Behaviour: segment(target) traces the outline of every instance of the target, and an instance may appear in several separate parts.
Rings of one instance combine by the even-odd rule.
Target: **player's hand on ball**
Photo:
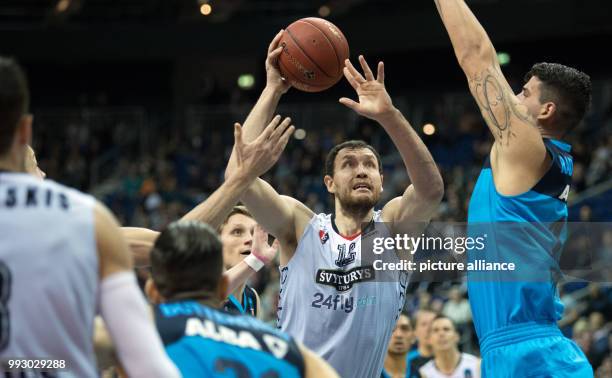
[[[276,256],[280,248],[280,244],[277,238],[270,246],[268,243],[268,234],[260,225],[256,225],[254,230],[252,246],[251,250],[251,254],[261,261],[265,264],[267,264],[273,260]]]
[[[278,59],[282,51],[282,47],[279,43],[283,34],[283,30],[281,30],[274,38],[270,44],[268,49],[268,53],[265,64],[267,80],[267,86],[282,93],[286,93],[290,87],[289,83],[282,78],[278,65]]]
[[[343,72],[347,80],[357,93],[359,102],[344,97],[340,98],[339,102],[350,108],[359,114],[366,117],[377,121],[394,110],[392,101],[385,88],[384,81],[384,65],[382,61],[378,63],[377,75],[376,78],[362,55],[359,55],[359,61],[364,72],[365,77],[356,69],[348,59],[345,62],[345,66]]]
[[[251,178],[258,177],[266,172],[276,163],[288,142],[295,129],[291,123],[291,119],[288,117],[281,121],[281,115],[276,115],[257,139],[250,143],[244,143],[242,136],[242,128],[239,123],[235,123],[234,128],[234,132],[235,142],[234,147],[237,159],[238,174]]]

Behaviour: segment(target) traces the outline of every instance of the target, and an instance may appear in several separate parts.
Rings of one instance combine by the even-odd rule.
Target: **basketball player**
[[[382,191],[383,179],[379,155],[372,147],[361,141],[349,141],[334,147],[328,155],[324,180],[327,190],[335,197],[335,213],[317,215],[296,199],[279,195],[267,182],[257,179],[241,198],[258,223],[280,240],[281,288],[278,325],[325,359],[344,377],[376,377],[382,371],[386,348],[404,301],[406,275],[401,271],[387,272],[392,279],[376,281],[373,266],[361,265],[360,235],[363,223],[388,222],[391,227],[398,230],[410,222],[427,223],[436,210],[443,194],[442,179],[428,150],[411,126],[394,106],[385,88],[383,63],[379,63],[377,77],[373,74],[364,59],[359,57],[365,75],[361,75],[347,59],[344,74],[359,96],[359,103],[343,97],[340,102],[362,115],[377,121],[389,135],[398,148],[412,182],[403,195],[388,202],[381,211],[373,211]],[[280,32],[270,44],[266,63],[267,86],[245,122],[244,133],[246,142],[256,137],[262,129],[257,125],[271,118],[281,96],[288,88],[274,63],[283,48],[278,46]],[[233,167],[231,157],[226,174],[231,174]],[[356,359],[355,350],[361,353]]]
[[[415,336],[417,340],[417,349],[415,350],[416,354],[412,355],[410,360],[411,368],[411,378],[418,378],[420,368],[432,359],[433,355],[430,339],[430,328],[432,320],[437,317],[437,313],[429,309],[420,309],[416,311],[414,318],[415,320]]]
[[[461,353],[458,348],[458,345],[460,337],[452,320],[444,315],[438,315],[431,323],[429,338],[432,346],[434,358],[421,367],[419,371],[422,378],[480,378],[480,361],[477,357],[467,353]]]
[[[222,244],[214,230],[201,222],[179,221],[168,226],[157,239],[151,255],[152,275],[146,285],[146,291],[155,308],[156,323],[168,354],[180,370],[184,377],[234,376],[239,377],[337,377],[334,371],[319,357],[307,349],[298,345],[290,336],[279,331],[250,316],[222,312],[216,309],[226,300],[227,283],[222,274],[223,268]],[[255,237],[267,246],[267,234],[260,229]],[[256,240],[253,247],[258,248],[260,244]]]
[[[381,378],[411,378],[411,372],[410,365],[411,353],[414,357],[415,352],[410,350],[415,338],[411,320],[407,313],[402,312],[399,317],[392,334],[388,347]]]
[[[218,232],[223,245],[223,257],[225,269],[228,271],[241,262],[251,254],[255,228],[257,224],[248,211],[244,206],[235,206],[231,211],[225,221],[219,228]],[[259,316],[260,300],[256,291],[245,282],[236,289],[229,296],[223,307],[225,311],[251,315],[257,317]]]
[[[232,212],[231,207],[237,202],[242,190],[249,186],[250,180],[245,177],[265,173],[279,158],[295,128],[287,118],[281,121],[281,117],[275,117],[268,125],[264,134],[252,143],[245,144],[242,140],[242,130],[238,124],[235,125],[235,148],[240,152],[242,169],[240,174],[226,180],[213,194],[183,217],[182,220],[197,220],[217,227],[223,222],[227,222],[229,218],[222,218],[227,212]],[[228,295],[241,293],[247,279],[273,259],[275,255],[249,255],[232,264],[232,268],[225,273],[228,279]],[[143,228],[133,227],[121,227],[122,231],[138,266],[149,266],[149,253],[160,232]],[[27,172],[42,180],[47,176],[38,165],[34,151],[28,144],[25,159]],[[259,300],[255,291],[251,289],[247,295],[254,304],[248,308],[249,313],[252,309],[256,315],[256,310],[259,306]],[[243,298],[241,294],[236,298]]]
[[[112,214],[102,205],[89,196],[51,181],[41,181],[26,173],[25,160],[31,138],[32,115],[27,114],[29,95],[25,74],[14,60],[0,57],[0,320],[0,371],[10,377],[11,372],[6,359],[12,358],[52,360],[50,368],[57,368],[57,376],[72,377],[96,377],[96,365],[92,343],[93,319],[98,305],[116,346],[120,360],[130,376],[178,377],[179,373],[164,352],[159,336],[147,317],[146,305],[137,285],[126,243]]]
[[[563,233],[568,213],[566,203],[571,182],[573,163],[569,145],[559,139],[581,121],[589,105],[591,89],[590,77],[578,70],[558,64],[536,63],[528,73],[522,91],[516,96],[502,74],[492,42],[474,15],[463,0],[436,0],[435,2],[460,64],[467,77],[470,89],[495,140],[488,158],[472,193],[468,213],[469,233],[478,235],[487,226],[488,238],[483,251],[467,254],[471,262],[478,256],[509,262],[519,258],[525,258],[517,269],[530,271],[540,282],[530,282],[530,276],[518,279],[502,272],[468,272],[468,293],[483,360],[482,368],[483,376],[494,377],[539,376],[570,377],[587,377],[593,375],[592,369],[581,350],[571,341],[562,335],[556,324],[562,313],[562,305],[556,292],[555,276],[558,269],[558,248],[564,241]]]

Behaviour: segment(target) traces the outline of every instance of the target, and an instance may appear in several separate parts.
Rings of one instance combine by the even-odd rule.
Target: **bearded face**
[[[368,211],[373,208],[380,198],[382,189],[382,178],[376,156],[369,148],[347,149],[340,150],[334,161],[334,172],[333,177],[326,176],[325,182],[329,192],[334,194],[341,207],[348,212],[357,213],[363,213]]]

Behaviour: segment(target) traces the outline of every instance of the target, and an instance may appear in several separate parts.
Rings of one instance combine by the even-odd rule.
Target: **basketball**
[[[346,39],[340,29],[327,20],[312,17],[298,20],[289,25],[285,30],[280,43],[283,49],[279,59],[279,66],[282,76],[294,87],[305,92],[318,92],[328,89],[339,81],[343,74],[344,61],[349,57],[349,47]]]

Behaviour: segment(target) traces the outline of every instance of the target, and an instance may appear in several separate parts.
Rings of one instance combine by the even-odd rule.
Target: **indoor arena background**
[[[300,17],[325,16],[342,29],[348,40],[353,58],[362,53],[368,59],[385,61],[387,88],[397,106],[423,138],[440,167],[446,187],[444,200],[434,220],[465,221],[471,191],[492,139],[468,91],[446,35],[431,1],[369,0],[210,0],[211,14],[202,14],[204,2],[195,0],[53,0],[5,0],[0,3],[0,54],[15,56],[29,74],[34,120],[34,146],[42,169],[54,180],[94,194],[108,205],[124,225],[146,227],[159,230],[188,211],[220,185],[233,141],[233,122],[242,122],[265,84],[264,62],[267,45],[277,31]],[[575,156],[570,221],[612,222],[612,69],[607,55],[612,37],[612,2],[601,0],[468,0],[497,47],[502,67],[514,88],[520,88],[523,73],[536,61],[561,62],[589,73],[593,81],[593,104],[585,122],[568,136]],[[283,99],[278,113],[291,116],[298,130],[277,165],[264,178],[282,193],[294,196],[316,212],[331,208],[322,180],[325,154],[333,145],[348,139],[363,139],[374,146],[383,156],[385,179],[384,200],[400,194],[408,181],[400,156],[380,126],[357,116],[337,102],[337,98],[354,94],[344,80],[331,89],[314,95],[291,90]],[[567,306],[561,330],[579,344],[600,376],[612,376],[612,285],[604,283],[571,283],[562,285],[562,300]],[[409,313],[428,306],[446,313],[458,323],[462,333],[462,349],[478,354],[463,282],[436,284],[425,282],[412,283],[406,307]],[[274,324],[278,290],[278,270],[265,268],[252,282],[261,294],[265,319]],[[601,234],[606,261],[612,261],[612,231]]]

